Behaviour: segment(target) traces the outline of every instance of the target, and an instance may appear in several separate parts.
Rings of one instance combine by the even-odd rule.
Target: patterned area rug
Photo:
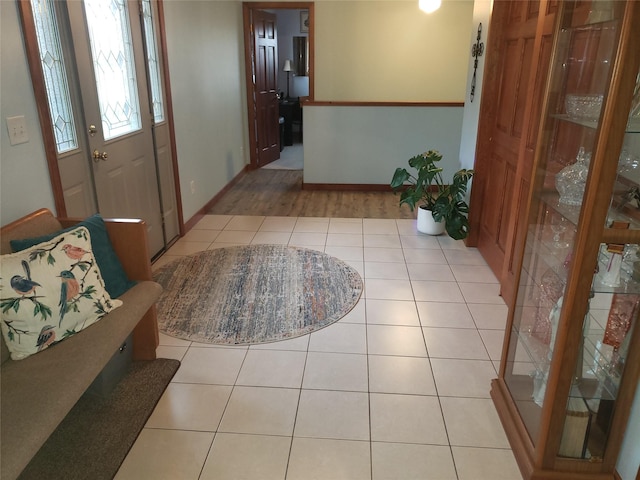
[[[163,286],[164,291],[157,305],[159,327],[162,332],[172,336],[201,343],[242,345],[272,342],[301,336],[329,325],[343,317],[355,306],[362,292],[363,282],[357,271],[342,261],[318,251],[279,245],[250,245],[207,250],[172,262],[159,269],[153,277]]]

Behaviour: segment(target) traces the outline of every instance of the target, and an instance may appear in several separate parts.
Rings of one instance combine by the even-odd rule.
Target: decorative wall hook
[[[477,34],[477,38],[476,42],[472,47],[472,57],[474,57],[474,70],[471,84],[470,95],[470,99],[472,103],[474,98],[475,93],[476,79],[476,73],[478,65],[478,61],[479,57],[483,55],[484,49],[484,43],[480,42],[482,29],[482,23],[479,23]]]

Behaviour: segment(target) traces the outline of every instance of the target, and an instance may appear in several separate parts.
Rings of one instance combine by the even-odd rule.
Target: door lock
[[[98,150],[94,150],[92,155],[94,160],[96,163],[100,161],[101,160],[106,161],[108,157],[108,156],[107,152],[102,152],[101,154]]]
[[[89,133],[92,138],[97,132],[97,129],[95,125],[91,124],[90,126],[89,124]]]

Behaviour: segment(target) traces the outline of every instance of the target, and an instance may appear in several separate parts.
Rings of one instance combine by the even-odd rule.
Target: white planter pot
[[[419,232],[431,235],[438,235],[442,234],[445,230],[445,222],[435,222],[433,218],[431,210],[421,207],[418,208],[417,225],[417,229]]]

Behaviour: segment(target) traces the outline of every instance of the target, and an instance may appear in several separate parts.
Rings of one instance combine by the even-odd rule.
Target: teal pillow
[[[40,243],[46,242],[61,234],[74,229],[80,226],[84,226],[89,230],[92,249],[99,269],[102,275],[105,285],[106,290],[112,298],[117,298],[137,283],[129,280],[124,270],[120,261],[112,247],[103,218],[98,213],[71,227],[51,234],[29,239],[11,240],[10,244],[13,251],[18,252]]]

